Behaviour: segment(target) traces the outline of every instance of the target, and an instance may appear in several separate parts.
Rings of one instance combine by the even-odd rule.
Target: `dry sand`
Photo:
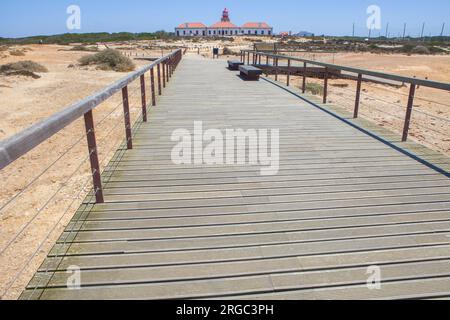
[[[17,161],[0,172],[2,183],[2,191],[0,195],[0,282],[0,296],[11,285],[11,281],[16,280],[3,299],[12,299],[17,298],[80,204],[90,186],[90,171],[84,127],[84,121],[80,119]],[[27,52],[25,56],[8,56],[0,60],[0,64],[25,60],[31,60],[41,64],[48,68],[49,72],[40,74],[42,78],[36,80],[25,77],[0,77],[0,95],[2,100],[0,112],[0,140],[9,137],[63,109],[71,104],[96,92],[127,74],[110,71],[100,71],[89,68],[67,68],[72,64],[76,64],[80,57],[90,53],[66,51],[70,47],[52,45],[50,46],[28,46],[32,51]],[[124,137],[123,114],[120,94],[117,94],[94,110],[100,160],[103,168],[107,163]],[[136,120],[140,113],[140,93],[138,81],[129,86],[132,121]],[[8,204],[10,199],[19,193],[56,160],[56,163],[20,195]],[[148,61],[134,60],[137,66],[149,63]],[[160,56],[159,52],[146,52],[154,57]],[[134,49],[140,56],[142,52]]]
[[[25,156],[0,172],[2,191],[0,195],[0,274],[0,294],[4,300],[17,298],[71,218],[91,186],[83,120],[78,120]],[[99,90],[125,75],[121,73],[67,67],[88,53],[67,51],[68,46],[27,46],[30,50],[23,56],[0,56],[0,64],[24,60],[33,60],[47,67],[50,72],[41,74],[42,78],[35,80],[23,77],[0,77],[0,140],[11,136],[73,103]],[[442,56],[388,56],[344,53],[335,55],[313,56],[306,57],[335,63],[400,74],[409,76],[428,77],[434,80],[450,82],[450,57]],[[361,114],[395,131],[399,131],[409,89],[365,84]],[[117,146],[123,139],[123,114],[120,95],[116,95],[94,110],[99,151],[102,167],[107,164]],[[412,136],[419,141],[427,143],[436,149],[450,154],[449,127],[436,120],[422,120],[415,112],[413,120],[445,131],[445,136],[434,134],[431,130],[425,131],[413,123]],[[243,38],[232,42],[213,41],[198,43],[181,41],[167,45],[185,45],[194,53],[200,46],[202,55],[210,58],[212,47],[228,47],[234,51],[250,48],[251,44]],[[350,81],[335,81],[331,81],[330,100],[352,110],[354,96],[354,83]],[[450,116],[449,107],[417,99],[415,108],[449,120]],[[418,97],[448,104],[449,93],[419,88]],[[129,89],[133,122],[140,114],[139,84],[135,82]],[[123,51],[132,56],[151,55],[156,58],[170,49],[150,52],[133,48]],[[381,106],[383,110],[398,116],[400,120],[376,111]],[[35,181],[33,180],[56,160],[55,164]],[[392,103],[382,105],[375,97]],[[333,84],[346,84],[346,88],[333,87]],[[135,60],[138,66],[149,62]],[[298,86],[300,79],[296,78],[292,83]],[[11,203],[7,201],[19,193]],[[32,185],[19,194],[32,181]],[[166,45],[158,41],[152,44]],[[73,146],[77,140],[81,141]]]

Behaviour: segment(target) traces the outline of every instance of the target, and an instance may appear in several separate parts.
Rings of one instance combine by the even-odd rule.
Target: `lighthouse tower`
[[[229,13],[226,7],[223,12],[221,21],[224,22],[230,22]]]

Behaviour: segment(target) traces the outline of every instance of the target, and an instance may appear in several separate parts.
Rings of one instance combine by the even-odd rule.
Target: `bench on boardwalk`
[[[241,65],[239,68],[241,77],[242,77],[248,80],[259,80],[260,75],[262,75],[263,71],[260,69],[252,66]]]
[[[239,66],[244,65],[244,63],[239,61],[233,60],[228,60],[228,66],[229,70],[239,70]]]

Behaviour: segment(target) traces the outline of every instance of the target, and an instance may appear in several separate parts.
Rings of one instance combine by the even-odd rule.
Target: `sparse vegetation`
[[[411,53],[418,54],[430,54],[430,50],[427,47],[420,45],[418,46],[417,46],[411,50]]]
[[[23,50],[11,50],[13,51],[9,51],[9,54],[12,56],[25,56],[25,54]]]
[[[43,73],[48,72],[47,68],[35,62],[31,61],[21,61],[19,62],[6,64],[0,66],[0,74],[8,76],[17,75],[29,76],[36,79],[41,77],[35,73]]]
[[[98,52],[98,48],[95,46],[90,46],[78,45],[73,47],[68,51],[77,51],[94,52]]]
[[[306,91],[309,92],[314,95],[323,95],[324,91],[324,87],[322,85],[314,83],[307,83],[306,86]]]
[[[121,54],[118,50],[111,49],[107,49],[95,54],[82,57],[79,61],[81,66],[95,65],[101,70],[113,70],[119,72],[127,72],[135,70],[135,66],[131,59]]]
[[[223,50],[223,55],[237,55],[237,53],[233,51],[229,48],[228,47],[224,47]]]

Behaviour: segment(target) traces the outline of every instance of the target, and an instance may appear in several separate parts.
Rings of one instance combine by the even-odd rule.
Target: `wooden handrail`
[[[354,118],[358,117],[359,110],[362,80],[364,75],[377,78],[391,80],[410,84],[410,90],[403,129],[402,140],[403,142],[407,141],[411,119],[416,88],[420,86],[442,90],[450,91],[450,83],[445,83],[409,77],[362,69],[326,63],[300,58],[251,50],[241,50],[241,62],[245,63],[245,56],[248,55],[247,64],[251,64],[249,58],[251,53],[255,56],[266,56],[266,64],[269,65],[269,56],[273,62],[272,66],[275,68],[275,81],[278,81],[278,63],[279,59],[284,59],[288,61],[287,72],[287,87],[290,83],[290,75],[291,61],[296,61],[303,62],[303,70],[302,93],[306,92],[306,82],[307,64],[319,66],[324,68],[324,78],[323,103],[326,104],[327,102],[328,80],[330,72],[334,70],[345,71],[357,74],[357,85],[355,101]],[[256,65],[256,59],[252,60]],[[370,79],[365,79],[369,81]]]
[[[276,59],[282,59],[302,62],[330,69],[345,71],[357,74],[360,74],[374,77],[384,79],[413,84],[417,86],[420,86],[438,89],[450,91],[450,83],[446,83],[428,80],[397,75],[375,71],[373,71],[362,69],[332,64],[311,60],[283,55],[273,54],[265,52],[256,52],[252,50],[240,50],[243,52],[253,53],[257,53],[258,55],[270,57]]]
[[[132,73],[122,79],[102,90],[80,101],[61,111],[17,134],[0,142],[0,170],[4,168],[36,147],[63,129],[76,120],[80,118],[106,100],[135,80],[162,63],[166,63],[176,56],[180,60],[181,48],[171,53]]]

